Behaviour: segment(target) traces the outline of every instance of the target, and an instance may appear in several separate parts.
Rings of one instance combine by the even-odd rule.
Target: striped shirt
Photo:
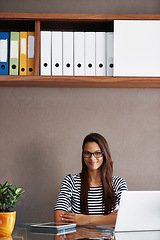
[[[67,212],[69,211],[70,205],[71,207],[71,212],[74,213],[80,213],[80,199],[81,181],[80,174],[68,174],[64,179],[61,186],[60,192],[58,196],[57,202],[55,207],[55,211],[57,210],[61,210]],[[103,215],[104,211],[102,207],[103,197],[103,191],[102,186],[98,186],[100,187],[90,187],[88,194],[88,206],[89,214],[92,215]],[[122,191],[124,191],[128,190],[127,185],[124,179],[119,177],[120,176],[112,176],[113,186],[113,188],[115,193],[116,201],[116,205],[114,210],[113,208],[113,211],[117,209],[120,202],[121,195]]]

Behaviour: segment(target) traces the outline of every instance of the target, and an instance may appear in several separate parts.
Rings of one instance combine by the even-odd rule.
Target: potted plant
[[[14,228],[16,217],[16,212],[14,211],[13,210],[16,205],[20,204],[20,203],[17,199],[21,196],[23,195],[24,191],[23,192],[23,187],[18,187],[15,185],[9,184],[7,180],[4,184],[0,184],[0,236],[8,236],[12,234]]]

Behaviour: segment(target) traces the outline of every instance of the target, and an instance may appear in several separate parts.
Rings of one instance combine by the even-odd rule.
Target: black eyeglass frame
[[[87,158],[91,158],[92,154],[95,158],[99,158],[103,156],[104,152],[98,151],[96,151],[92,153],[88,151],[86,152],[91,155],[87,157],[83,155],[86,153],[84,151],[82,152],[83,156],[83,157]],[[97,157],[96,155],[95,157],[95,153],[98,153],[96,152],[101,153],[101,156]]]

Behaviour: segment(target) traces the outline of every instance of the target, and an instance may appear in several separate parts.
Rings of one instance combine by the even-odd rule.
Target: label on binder
[[[18,58],[18,41],[11,41],[11,47],[10,45],[11,49],[11,52],[10,55],[11,53],[10,57],[13,58]]]
[[[21,40],[21,54],[26,54],[26,40],[27,39],[23,38]]]
[[[3,62],[7,62],[7,40],[0,40],[0,61]]]
[[[28,39],[28,58],[34,58],[34,38],[35,40],[34,36],[29,36]]]

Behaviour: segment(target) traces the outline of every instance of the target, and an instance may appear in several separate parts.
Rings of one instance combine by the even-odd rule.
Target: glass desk
[[[15,227],[14,231],[12,235],[13,236],[3,238],[3,239],[0,238],[0,240],[72,240],[78,239],[85,240],[160,240],[160,231],[153,231],[137,232],[133,232],[113,233],[109,233],[102,230],[99,230],[95,228],[77,227],[72,232],[57,234],[35,233],[31,232],[30,227],[31,224],[23,224],[20,226]]]

